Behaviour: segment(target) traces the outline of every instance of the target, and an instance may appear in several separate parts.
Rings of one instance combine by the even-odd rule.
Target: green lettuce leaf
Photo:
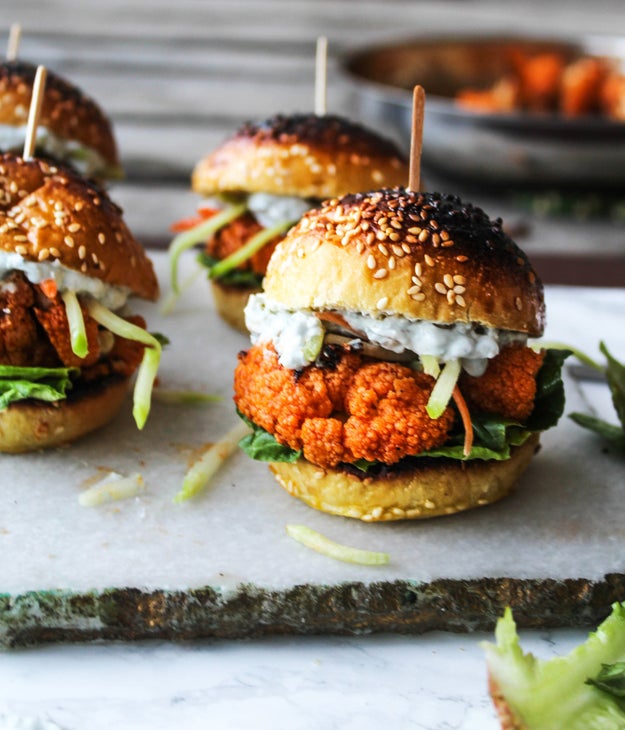
[[[0,409],[4,409],[14,402],[31,398],[48,402],[60,400],[66,397],[68,391],[72,386],[72,378],[78,374],[78,368],[66,368],[20,367],[16,366],[0,365]]]
[[[280,444],[273,436],[259,426],[254,423],[237,410],[238,414],[247,425],[252,429],[251,433],[247,435],[239,442],[239,446],[250,458],[261,461],[274,462],[285,462],[292,463],[297,461],[302,455],[301,451],[292,449],[288,446]]]
[[[532,433],[550,428],[556,425],[564,410],[564,387],[561,377],[562,364],[571,351],[555,350],[546,350],[545,358],[537,376],[537,389],[534,409],[526,425],[484,414],[471,414],[474,431],[474,440],[471,453],[467,458],[464,454],[464,433],[457,429],[443,446],[416,454],[410,458],[431,457],[464,460],[505,460],[509,458],[511,447],[522,445]],[[239,414],[254,431],[240,445],[248,455],[257,460],[294,462],[301,456],[301,452],[279,444],[271,434]],[[365,473],[378,464],[361,459],[351,464]]]
[[[522,650],[511,610],[508,608],[498,622],[495,631],[496,644],[484,643],[489,675],[498,687],[510,709],[527,730],[621,730],[625,727],[625,711],[622,704],[623,672],[618,666],[625,658],[625,603],[614,603],[610,615],[586,641],[566,655],[547,660],[541,660]]]
[[[610,391],[613,404],[621,426],[614,425],[602,419],[586,414],[576,412],[569,414],[570,418],[579,425],[595,432],[613,444],[619,450],[625,452],[625,366],[611,355],[605,343],[600,342],[600,350],[606,358],[607,363],[604,370]]]

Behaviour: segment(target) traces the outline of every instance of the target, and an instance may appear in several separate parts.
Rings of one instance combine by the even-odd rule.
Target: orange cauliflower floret
[[[350,415],[345,424],[345,444],[355,457],[391,464],[410,454],[416,454],[443,444],[454,421],[454,411],[448,407],[438,420],[431,419],[425,410],[434,382],[433,378],[423,373],[417,373],[402,365],[385,362],[377,362],[364,365],[355,376],[347,392],[345,403],[347,411]]]
[[[519,422],[525,422],[533,410],[536,391],[536,376],[543,362],[544,354],[523,346],[511,346],[504,349],[489,362],[486,372],[480,377],[473,377],[463,372],[460,381],[460,389],[470,409],[496,415]]]
[[[306,368],[300,372],[289,370],[279,365],[275,351],[257,346],[241,355],[235,374],[235,403],[243,414],[272,434],[278,441],[295,449],[302,449],[306,459],[321,466],[332,467],[343,462],[350,463],[360,458],[392,464],[404,457],[444,443],[454,418],[453,410],[449,407],[439,420],[431,420],[424,409],[433,385],[433,380],[402,365],[382,362],[368,362],[358,355],[345,350],[332,366]]]

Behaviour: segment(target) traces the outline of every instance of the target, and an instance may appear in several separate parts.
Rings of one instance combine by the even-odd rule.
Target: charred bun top
[[[197,164],[192,176],[192,186],[195,191],[207,195],[222,192],[258,192],[324,199],[362,190],[404,184],[408,178],[408,167],[405,157],[394,143],[378,134],[344,118],[333,115],[296,114],[288,116],[278,115],[261,122],[244,124],[234,135]]]
[[[0,251],[16,253],[24,259],[37,262],[58,262],[68,268],[115,286],[128,287],[134,294],[149,299],[157,299],[158,285],[152,265],[142,246],[133,236],[123,221],[121,209],[113,203],[102,189],[70,170],[38,159],[27,160],[9,153],[0,156]]]
[[[48,70],[46,76],[45,92],[39,119],[39,127],[45,127],[63,139],[76,141],[96,151],[110,168],[119,168],[119,157],[110,121],[98,104],[74,85]],[[26,126],[37,67],[32,64],[17,60],[0,63],[0,123],[15,126]]]
[[[409,191],[401,187],[351,195],[326,201],[320,209],[308,211],[277,247],[270,261],[264,283],[267,296],[292,309],[332,309],[362,312],[375,316],[395,314],[410,318],[445,323],[468,322],[540,336],[544,328],[545,310],[542,285],[527,257],[502,228],[501,220],[491,220],[480,208],[462,202],[457,196]]]

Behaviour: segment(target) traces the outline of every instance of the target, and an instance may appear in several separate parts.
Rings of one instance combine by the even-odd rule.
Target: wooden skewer
[[[413,92],[413,109],[412,118],[410,159],[408,188],[414,191],[418,191],[420,187],[420,168],[423,138],[423,131],[425,100],[425,92],[422,86],[416,85]]]
[[[45,66],[38,66],[33,87],[33,93],[30,106],[23,155],[23,159],[31,159],[34,154],[37,128],[44,95],[47,72]]]
[[[21,38],[21,25],[17,23],[12,24],[10,29],[6,57],[6,61],[14,61],[17,59],[20,40]]]
[[[322,36],[317,39],[316,49],[315,82],[315,103],[314,107],[316,115],[321,116],[325,115],[327,111],[327,38]]]

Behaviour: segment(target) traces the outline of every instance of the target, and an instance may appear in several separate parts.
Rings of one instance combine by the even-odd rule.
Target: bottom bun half
[[[32,400],[27,400],[14,403],[0,412],[0,452],[9,453],[23,453],[67,444],[105,425],[115,417],[121,408],[128,390],[129,378],[111,377],[77,394],[73,394],[66,399],[52,403]]]
[[[419,519],[452,514],[492,503],[509,494],[539,448],[539,435],[534,433],[521,445],[512,449],[511,457],[504,461],[482,461],[428,460],[427,465],[399,471],[394,474],[372,477],[364,475],[360,477],[350,472],[321,468],[302,459],[294,463],[272,462],[270,468],[278,482],[291,494],[314,508],[327,513],[360,519],[367,522]]]
[[[237,330],[245,334],[249,334],[245,321],[244,311],[250,295],[260,292],[259,288],[239,286],[225,285],[213,279],[211,286],[218,314],[230,325]]]

